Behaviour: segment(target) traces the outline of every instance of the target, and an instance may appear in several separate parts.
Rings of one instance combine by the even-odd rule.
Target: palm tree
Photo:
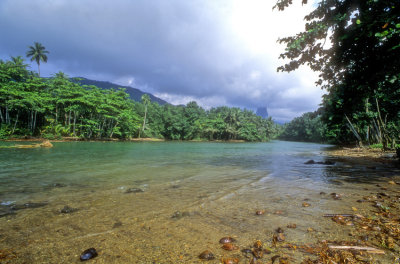
[[[41,43],[35,42],[34,41],[34,46],[29,46],[29,49],[26,54],[27,57],[31,57],[31,61],[33,61],[35,60],[38,65],[38,74],[40,78],[40,61],[47,62],[47,55],[45,54],[49,53]]]
[[[11,60],[14,64],[14,66],[21,67],[27,66],[24,63],[24,58],[23,60],[22,56],[19,56],[15,57],[11,56]]]

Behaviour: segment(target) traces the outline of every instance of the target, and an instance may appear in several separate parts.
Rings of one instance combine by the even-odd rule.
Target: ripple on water
[[[395,177],[390,169],[378,166],[374,169],[368,169],[362,164],[348,164],[344,161],[339,161],[333,166],[303,164],[308,160],[326,160],[321,153],[325,145],[283,142],[252,144],[200,143],[165,142],[147,144],[82,142],[78,143],[56,143],[50,151],[30,153],[25,151],[22,158],[15,152],[0,154],[0,180],[0,192],[1,206],[49,201],[46,206],[19,211],[14,215],[0,218],[0,248],[14,249],[19,262],[39,263],[60,261],[73,264],[83,250],[93,247],[99,251],[96,260],[100,263],[150,263],[154,262],[173,263],[197,263],[199,254],[208,249],[219,259],[226,254],[219,244],[220,238],[230,236],[236,239],[236,245],[242,248],[250,248],[257,239],[269,247],[278,228],[284,229],[285,242],[300,243],[316,243],[324,239],[337,240],[348,240],[353,227],[339,226],[322,215],[332,213],[354,213],[353,206],[362,214],[369,212],[371,204],[355,202],[381,189],[376,184],[385,185],[385,176]],[[71,214],[60,214],[60,208],[66,206],[80,209]],[[146,191],[128,194],[123,191],[131,188],[139,188]],[[342,200],[334,200],[329,193],[339,193]],[[170,218],[177,212],[185,213],[185,217]],[[63,183],[60,187],[51,187],[52,183]],[[257,210],[264,212],[260,215],[255,215]],[[62,255],[55,248],[63,249]],[[12,170],[3,169],[12,165]],[[302,206],[305,201],[309,206]]]

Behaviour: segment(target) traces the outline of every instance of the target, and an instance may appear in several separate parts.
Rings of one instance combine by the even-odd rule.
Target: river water
[[[285,230],[285,242],[297,244],[317,244],[323,240],[351,240],[352,227],[339,225],[322,215],[332,213],[368,213],[371,209],[371,205],[355,203],[363,197],[384,188],[395,188],[387,181],[396,180],[400,172],[390,166],[331,158],[326,151],[332,146],[317,144],[275,141],[267,143],[134,142],[55,142],[53,148],[22,149],[0,148],[0,262],[9,263],[78,263],[81,252],[88,248],[95,247],[99,255],[94,259],[94,263],[203,263],[197,256],[204,250],[211,250],[217,258],[206,263],[219,263],[222,258],[238,258],[242,264],[251,262],[240,250],[224,251],[218,241],[222,236],[236,237],[239,248],[249,248],[257,239],[270,248],[275,231],[279,226]],[[288,256],[292,263],[299,263],[306,257],[312,257],[298,251],[279,249],[270,256],[281,254]],[[333,161],[334,165],[316,164],[303,164],[310,159],[317,161]],[[332,199],[331,192],[341,195],[341,200]],[[296,224],[296,229],[285,228],[289,224]],[[12,142],[0,142],[2,146],[15,144]],[[264,211],[263,215],[255,215],[257,210]],[[392,259],[388,253],[383,261]],[[304,201],[311,206],[302,207]]]

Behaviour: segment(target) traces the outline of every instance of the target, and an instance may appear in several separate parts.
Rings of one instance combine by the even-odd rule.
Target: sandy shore
[[[379,149],[363,148],[353,148],[341,147],[326,151],[329,155],[336,158],[349,159],[361,159],[366,162],[370,161],[387,164],[395,164],[399,162],[399,160],[396,155],[395,151],[383,151]]]

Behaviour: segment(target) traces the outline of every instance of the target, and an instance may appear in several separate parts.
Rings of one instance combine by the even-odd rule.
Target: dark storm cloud
[[[176,103],[184,103],[192,99],[207,107],[216,106],[224,104],[252,109],[258,106],[267,106],[275,119],[287,120],[302,112],[314,110],[320,99],[320,93],[315,93],[312,80],[300,81],[301,75],[276,74],[276,62],[268,61],[277,58],[278,54],[271,56],[255,56],[249,52],[227,22],[232,10],[232,1],[205,1],[201,0],[181,1],[146,0],[138,1],[119,0],[115,1],[75,0],[1,0],[0,5],[0,33],[3,39],[0,43],[0,57],[5,59],[11,56],[24,55],[29,45],[36,41],[40,42],[50,51],[48,64],[41,67],[44,75],[50,75],[61,70],[72,76],[80,76],[102,80],[116,81],[127,86],[129,81],[140,89],[155,93]]]

